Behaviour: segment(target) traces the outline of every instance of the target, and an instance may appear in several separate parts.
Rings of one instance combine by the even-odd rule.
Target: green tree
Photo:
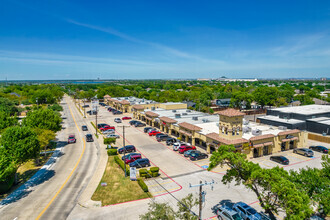
[[[197,220],[198,218],[196,215],[192,214],[190,210],[194,207],[198,205],[199,205],[199,203],[198,199],[193,196],[194,195],[190,193],[187,197],[183,198],[180,202],[177,203],[178,210],[176,216],[178,219],[191,220]]]
[[[8,113],[4,112],[1,112],[0,110],[0,131],[6,128],[14,125],[17,124],[17,120],[18,121],[16,117],[11,117]]]
[[[23,121],[23,125],[33,128],[39,128],[49,130],[51,130],[55,132],[61,130],[61,118],[58,113],[57,113],[50,109],[46,109],[43,108],[28,112],[27,116]]]
[[[18,112],[17,108],[15,107],[15,103],[7,98],[0,97],[0,112],[4,112],[8,114],[13,115]]]
[[[12,158],[12,161],[19,167],[23,163],[30,159],[34,158],[39,154],[40,150],[40,145],[36,133],[32,131],[29,127],[24,127],[15,126],[6,129],[1,135],[0,144],[3,148],[6,155],[10,158]]]
[[[300,193],[290,181],[288,177],[288,173],[284,170],[277,167],[270,169],[262,169],[259,165],[247,160],[246,158],[246,154],[239,153],[235,153],[235,147],[231,145],[223,145],[218,148],[218,150],[213,152],[210,161],[210,165],[208,169],[210,170],[219,165],[222,166],[226,165],[229,167],[222,179],[223,184],[228,184],[235,181],[237,185],[242,184],[255,193],[260,203],[267,213],[273,216],[273,212],[278,213],[281,209],[285,210],[288,219],[306,219],[312,212],[309,206],[309,199],[307,195]]]
[[[262,108],[267,105],[269,106],[273,106],[277,103],[275,103],[279,96],[279,93],[277,88],[275,87],[259,87],[251,94],[254,96],[254,100],[260,105],[262,106]]]

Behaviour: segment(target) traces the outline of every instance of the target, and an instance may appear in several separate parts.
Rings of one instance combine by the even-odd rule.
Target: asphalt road
[[[86,131],[81,131],[81,126],[86,124],[91,131],[92,126],[85,123],[82,116],[77,110],[72,101],[69,97],[65,96],[61,104],[64,108],[62,116],[64,118],[63,123],[63,129],[57,135],[61,152],[55,164],[43,174],[36,183],[22,194],[20,198],[14,199],[1,207],[0,212],[1,219],[9,220],[14,219],[66,219],[77,203],[77,199],[88,183],[93,173],[98,161],[98,157],[99,147],[97,142],[93,142],[85,143],[84,139]],[[76,144],[67,144],[67,139],[69,134],[75,134],[77,139]]]

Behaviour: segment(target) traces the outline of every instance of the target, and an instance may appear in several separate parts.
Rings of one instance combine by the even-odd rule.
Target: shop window
[[[238,136],[239,134],[239,128],[237,128],[236,133]]]

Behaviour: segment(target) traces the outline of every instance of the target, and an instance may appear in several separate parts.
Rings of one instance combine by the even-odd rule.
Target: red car
[[[141,156],[141,154],[134,154],[136,155],[129,156],[129,157],[125,159],[125,163],[128,164],[135,161],[135,160],[143,158]]]
[[[101,131],[105,131],[110,129],[114,129],[115,131],[115,127],[113,126],[106,125],[106,126],[100,128],[99,130]]]
[[[196,150],[196,147],[194,146],[183,145],[185,146],[180,146],[179,149],[179,153],[182,154],[186,151],[191,150]]]
[[[72,143],[76,143],[76,140],[75,135],[69,135],[68,140],[68,144]]]
[[[121,118],[123,119],[121,120],[128,120],[133,118],[126,116]]]
[[[157,134],[161,133],[161,132],[154,130],[152,131],[151,131],[148,133],[150,137],[151,136],[155,136]]]

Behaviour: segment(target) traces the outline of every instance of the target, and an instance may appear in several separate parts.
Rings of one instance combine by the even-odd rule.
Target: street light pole
[[[119,126],[117,127],[122,127],[123,129],[123,145],[124,159],[124,167],[125,177],[127,177],[126,170],[126,163],[125,162],[126,158],[126,154],[125,141],[125,127],[129,127],[130,126],[121,125],[123,126]]]
[[[96,123],[95,127],[96,131],[96,137],[98,135],[97,132],[98,134],[98,129],[97,118],[98,110],[97,112],[98,106],[95,107],[96,115],[95,113],[96,117]]]
[[[85,99],[83,99],[84,107],[83,105],[84,113],[84,118],[86,118],[85,111]]]

